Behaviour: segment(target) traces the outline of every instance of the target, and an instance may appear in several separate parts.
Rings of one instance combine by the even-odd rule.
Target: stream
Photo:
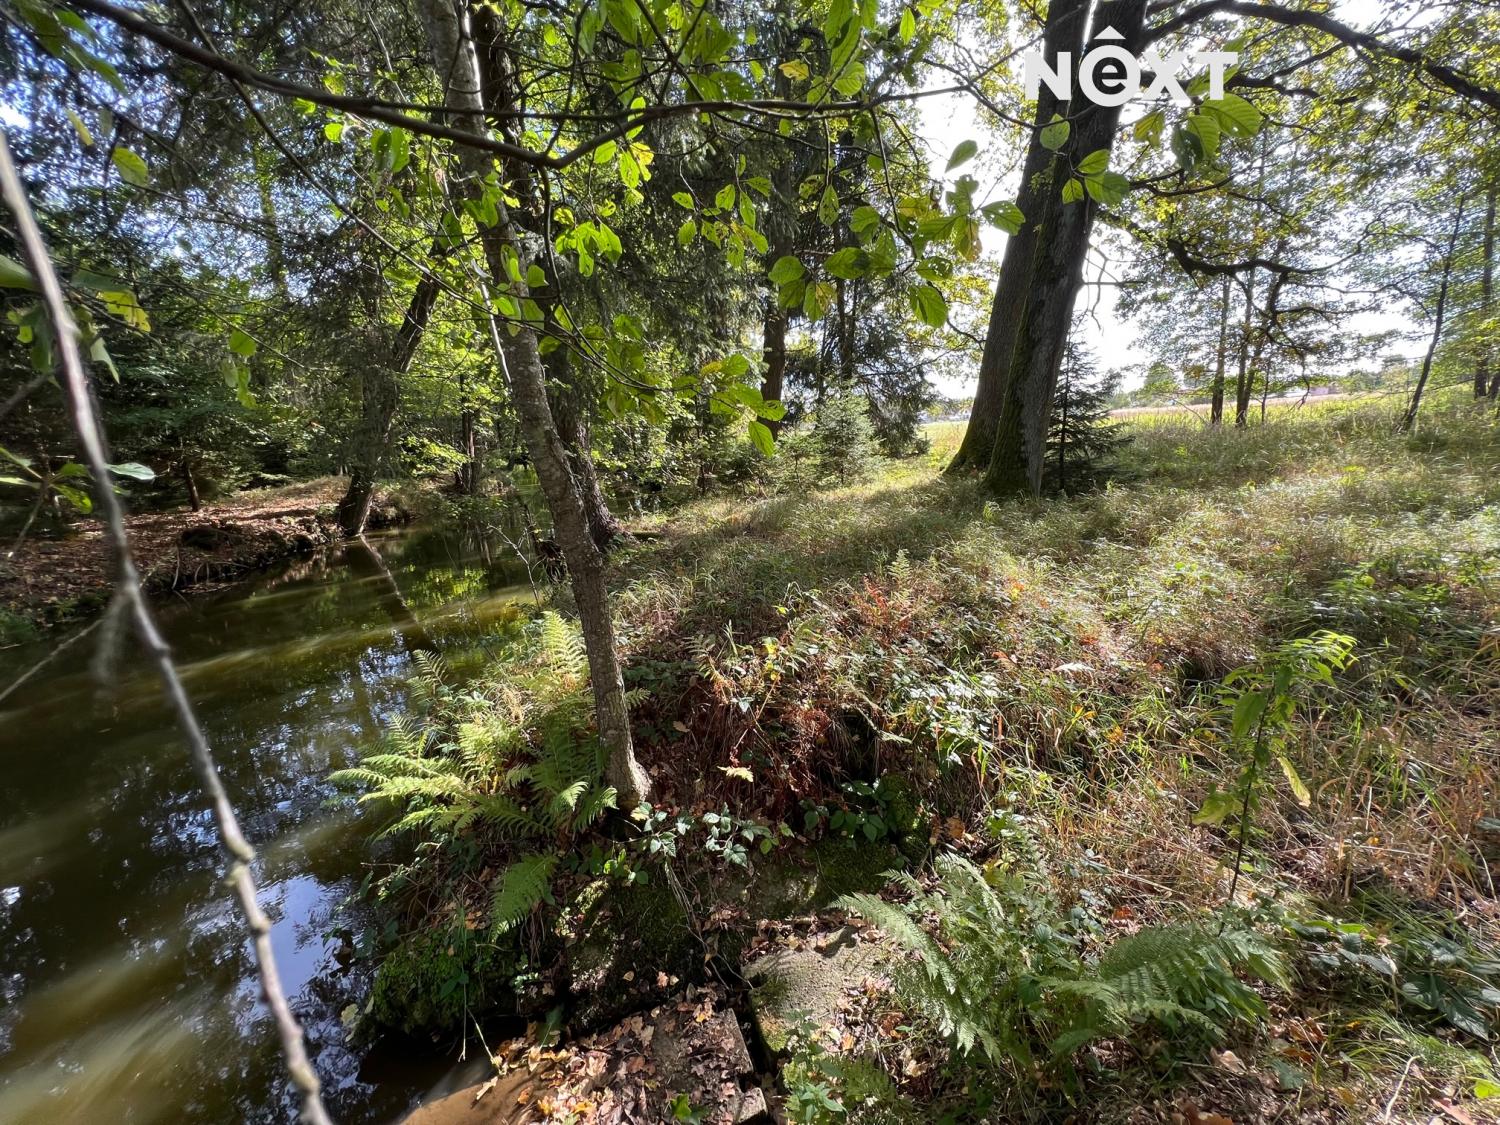
[[[90,670],[102,628],[53,661],[0,704],[0,1123],[288,1122],[297,1118],[269,1016],[261,1003],[243,923],[218,877],[224,866],[207,805],[154,675],[128,640],[101,679]],[[367,985],[359,960],[349,964],[347,932],[363,920],[357,893],[368,853],[354,810],[324,780],[331,771],[350,765],[404,706],[415,647],[476,643],[495,619],[534,597],[520,563],[433,533],[402,531],[336,547],[218,591],[165,600],[160,617],[246,833],[260,853],[255,872],[286,991],[303,1023],[330,1112],[343,1124],[396,1119],[453,1061],[432,1045],[387,1041],[360,1047],[348,1041],[339,1015]],[[52,651],[50,641],[0,652],[0,690]]]

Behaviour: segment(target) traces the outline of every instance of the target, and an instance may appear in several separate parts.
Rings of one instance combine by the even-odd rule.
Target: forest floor
[[[710,498],[661,515],[620,559],[617,609],[640,750],[667,818],[692,961],[708,946],[750,979],[767,958],[814,957],[812,977],[831,981],[822,997],[758,984],[741,1014],[758,1027],[777,1074],[762,1076],[793,1121],[1089,1120],[1223,1125],[1251,1121],[1480,1121],[1500,1119],[1500,1076],[1492,1040],[1500,1029],[1500,806],[1500,429],[1485,411],[1433,402],[1416,435],[1400,437],[1385,405],[1334,403],[1283,414],[1273,425],[1215,433],[1174,416],[1131,421],[1122,482],[1082,498],[993,504],[969,481],[941,475],[957,429],[937,429],[932,454],[837,491],[760,500]],[[1060,944],[1088,966],[1121,939],[1155,925],[1248,926],[1278,950],[1288,970],[1277,984],[1257,984],[1259,1015],[1224,1010],[1218,1037],[1143,1017],[1095,1038],[1063,1069],[1046,1061],[1045,1020],[1018,1009],[1019,1046],[960,1054],[912,992],[892,985],[908,958],[821,970],[816,959],[879,939],[879,931],[821,898],[760,900],[726,861],[725,838],[756,824],[771,836],[742,866],[826,865],[842,850],[865,872],[840,890],[881,890],[880,866],[907,866],[922,887],[935,887],[934,857],[967,857],[999,888],[1027,888],[1011,973],[978,982],[985,997]],[[1349,636],[1355,662],[1326,682],[1311,673],[1269,741],[1237,881],[1235,815],[1204,815],[1241,789],[1252,748],[1229,715],[1244,686],[1321,629]],[[548,1072],[546,1119],[609,1122],[633,1112],[642,1088],[623,1059],[614,1092],[581,1042]],[[678,983],[655,936],[612,968],[625,981]],[[683,1094],[680,1120],[732,1120],[723,1105]],[[957,972],[986,961],[943,936]],[[665,990],[641,1005],[673,1003]]]
[[[205,504],[199,512],[183,509],[132,514],[126,519],[135,559],[148,590],[155,593],[222,584],[312,550],[340,537],[332,512],[347,483],[339,478],[325,478],[283,486],[235,493]],[[61,534],[28,534],[0,566],[0,606],[8,633],[72,621],[100,610],[108,602],[116,578],[114,561],[100,521],[85,517],[74,522]],[[400,512],[382,500],[371,526],[400,519]]]

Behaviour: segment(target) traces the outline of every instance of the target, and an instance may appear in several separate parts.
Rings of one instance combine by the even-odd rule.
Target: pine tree
[[[1118,392],[1119,372],[1112,372],[1100,377],[1092,349],[1078,339],[1077,325],[1066,346],[1055,391],[1044,473],[1044,489],[1070,495],[1098,486],[1114,472],[1113,463],[1120,447],[1130,439],[1121,434],[1119,424],[1110,420],[1110,400]]]

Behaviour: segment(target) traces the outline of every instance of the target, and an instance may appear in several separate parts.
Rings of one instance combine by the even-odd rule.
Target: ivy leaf
[[[946,171],[951,171],[972,159],[977,154],[978,146],[976,141],[970,139],[962,142],[956,147],[951,156],[946,167]]]
[[[921,321],[933,328],[942,328],[947,321],[948,307],[946,300],[937,288],[929,284],[921,284],[912,289],[909,296],[912,307]]]
[[[1058,115],[1054,115],[1052,123],[1042,128],[1040,135],[1041,145],[1050,151],[1057,151],[1065,144],[1070,134],[1070,124]]]
[[[146,162],[137,154],[126,148],[116,146],[111,155],[111,160],[123,180],[134,186],[146,186],[150,180],[150,173]]]

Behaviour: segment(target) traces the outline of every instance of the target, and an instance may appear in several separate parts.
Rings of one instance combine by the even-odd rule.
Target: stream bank
[[[287,486],[241,492],[207,504],[196,512],[184,509],[133,514],[126,518],[133,551],[147,591],[156,595],[196,588],[216,588],[331,546],[342,538],[333,510],[346,485],[340,478],[324,478]],[[0,611],[6,618],[0,631],[22,638],[36,629],[77,621],[105,608],[113,589],[116,569],[100,521],[85,518],[59,536],[27,535],[0,570]],[[372,508],[370,530],[401,526],[412,517],[397,497],[382,492]]]

